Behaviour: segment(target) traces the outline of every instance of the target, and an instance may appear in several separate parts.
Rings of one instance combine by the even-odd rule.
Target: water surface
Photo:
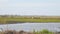
[[[33,31],[34,28],[37,32],[38,29],[38,31],[44,29],[48,29],[50,31],[60,31],[60,23],[20,23],[22,24],[19,23],[17,24],[6,24],[0,25],[0,32],[2,28],[4,30],[10,29],[8,30],[14,30],[19,31],[20,30],[29,31]]]

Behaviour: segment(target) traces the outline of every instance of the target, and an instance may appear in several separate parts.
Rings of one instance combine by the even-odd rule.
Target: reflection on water
[[[0,31],[2,27],[3,31],[4,30],[10,29],[8,30],[15,30],[19,31],[19,30],[32,31],[33,29],[38,30],[47,29],[51,31],[60,31],[60,23],[24,23],[20,24],[8,24],[0,25]]]

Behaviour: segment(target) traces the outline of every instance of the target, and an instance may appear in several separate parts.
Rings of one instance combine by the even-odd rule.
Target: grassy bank
[[[33,31],[34,34],[54,34],[54,32],[46,30],[47,29],[44,29],[40,31],[35,31],[37,32]]]
[[[30,22],[35,22],[39,23],[43,22],[41,23],[48,22],[46,23],[51,22],[60,22],[60,18],[21,18],[23,17],[15,18],[10,18],[12,17],[8,18],[4,17],[0,17],[0,23],[4,24],[9,23],[14,23],[21,22],[19,23]]]
[[[28,32],[21,30],[23,31],[21,31],[9,30],[1,32],[0,33],[1,34],[55,34],[55,33],[47,30],[37,31],[36,31],[30,32],[32,31]]]

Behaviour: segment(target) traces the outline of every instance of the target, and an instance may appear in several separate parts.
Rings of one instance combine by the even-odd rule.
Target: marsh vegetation
[[[1,17],[0,18],[0,24],[4,24],[15,23],[24,23],[28,22],[32,23],[36,22],[37,23],[44,23],[55,22],[55,23],[60,22],[60,16],[3,16]]]

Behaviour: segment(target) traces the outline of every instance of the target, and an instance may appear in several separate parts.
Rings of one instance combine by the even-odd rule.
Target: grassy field
[[[35,23],[33,22],[42,23],[48,22],[46,23],[53,22],[60,22],[60,18],[26,18],[18,17],[20,18],[15,18],[9,17],[11,18],[4,17],[0,17],[0,24],[4,24],[11,23],[15,23],[20,22],[21,23],[30,22]]]

